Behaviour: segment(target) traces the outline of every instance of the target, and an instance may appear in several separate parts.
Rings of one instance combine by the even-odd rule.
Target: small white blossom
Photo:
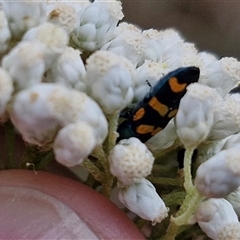
[[[118,27],[117,26],[113,34],[112,40],[105,44],[101,49],[102,50],[106,50],[125,57],[131,61],[135,67],[138,66],[142,65],[145,59],[143,59],[144,53],[146,52],[146,48],[142,34],[136,30],[136,27],[132,27],[131,23],[130,25],[131,27],[127,26],[129,25],[125,23],[120,23]]]
[[[9,29],[8,22],[5,14],[0,8],[0,53],[4,52],[8,48],[8,44],[11,38],[11,33]]]
[[[13,92],[13,84],[11,76],[2,68],[0,66],[0,120],[2,120],[2,118],[6,111],[6,107],[8,102],[10,99]]]
[[[184,144],[185,148],[198,146],[201,142],[205,140],[209,133],[211,129],[213,122],[213,116],[212,107],[214,98],[220,98],[215,90],[206,86],[201,85],[197,83],[193,83],[187,87],[187,92],[180,102],[179,109],[177,114],[175,118],[176,122],[177,133],[182,143]]]
[[[234,147],[221,151],[200,165],[196,172],[195,185],[199,192],[201,192],[204,196],[209,197],[213,197],[217,198],[221,197],[225,197],[240,186],[240,151],[239,147],[235,146]]]
[[[103,45],[111,39],[114,30],[117,25],[118,21],[122,19],[123,17],[121,2],[116,0],[112,1],[106,1],[96,0],[82,11],[79,12],[80,23],[78,27],[75,28],[72,34],[72,39],[77,46],[81,49],[88,51],[92,51],[100,49]]]
[[[239,218],[240,216],[240,187],[238,187],[235,191],[231,192],[226,198],[231,204],[233,206],[234,210]]]
[[[161,58],[161,62],[166,66],[172,70],[173,70],[180,67],[195,66],[200,68],[203,64],[201,60],[198,55],[197,49],[195,48],[194,44],[186,42],[180,43],[182,42],[180,42],[173,45],[167,49],[164,49]]]
[[[214,123],[208,137],[209,140],[214,140],[214,141],[223,139],[227,137],[240,131],[240,106],[239,102],[236,101],[232,95],[227,95],[225,98],[214,102],[213,110],[214,116]]]
[[[112,114],[117,111],[119,111],[126,107],[133,99],[133,77],[134,69],[131,63],[126,59],[122,57],[118,56],[113,53],[105,51],[98,51],[93,54],[87,59],[86,74],[86,83],[89,88],[89,95],[95,99],[99,104],[102,108],[104,112],[108,114]]]
[[[72,7],[67,4],[63,3],[58,3],[54,8],[49,14],[48,17],[48,21],[57,25],[63,28],[69,33],[79,24],[79,21],[76,10]]]
[[[36,41],[41,43],[44,47],[44,57],[46,68],[46,70],[50,68],[55,60],[61,55],[68,43],[69,39],[69,37],[66,31],[61,27],[55,25],[51,23],[46,22],[36,27],[34,27],[30,29],[25,33],[23,37],[23,41]]]
[[[32,41],[25,41],[19,43],[16,47],[12,48],[8,54],[3,57],[2,62],[2,67],[7,70],[13,79],[14,85],[16,89],[21,89],[33,85],[42,81],[43,75],[45,71],[44,52],[44,48],[40,43]]]
[[[1,4],[6,15],[8,19],[9,26],[11,30],[13,37],[20,39],[23,34],[29,29],[38,25],[46,21],[46,5],[44,2],[38,1],[40,2],[32,1],[2,1]]]
[[[214,61],[203,68],[200,75],[199,83],[215,88],[222,97],[224,97],[234,86],[240,78],[240,62],[238,61],[234,58],[229,58],[225,57],[217,61]]]
[[[75,123],[69,124],[63,128],[59,131],[54,141],[53,148],[56,160],[65,166],[70,167],[77,165],[82,163],[85,158],[90,155],[96,144],[96,140],[95,138],[94,131],[91,126],[87,123],[83,122],[79,122]]]
[[[215,62],[219,60],[218,59],[217,56],[211,53],[204,51],[203,52],[199,52],[198,55],[199,57],[202,61],[204,65],[203,67]]]
[[[166,149],[172,146],[177,139],[178,137],[176,131],[176,129],[173,118],[167,125],[164,129],[159,132],[147,141],[146,144],[148,147],[152,152],[162,149]]]
[[[46,80],[48,82],[55,82],[60,83],[66,86],[74,88],[78,85],[78,90],[86,90],[86,88],[84,80],[86,72],[83,62],[80,55],[80,51],[72,48],[70,47],[66,47],[64,51],[60,57],[54,63],[47,73]]]
[[[150,60],[145,60],[145,61],[141,66],[136,69],[136,79],[137,79],[134,90],[134,102],[137,102],[141,100],[150,89],[149,83],[152,87],[153,86],[158,82],[160,78],[164,76],[169,70],[164,67],[162,63],[155,62]],[[149,84],[147,84],[146,80],[147,80]]]
[[[175,29],[171,28],[166,28],[168,29],[160,30],[159,32],[161,36],[161,43],[163,51],[170,48],[174,45],[179,43],[183,43],[184,42],[184,38],[181,36],[180,32]]]
[[[216,199],[212,198],[202,202],[195,213],[194,217],[203,231],[212,239],[219,240],[240,240],[240,224],[232,206],[227,200],[223,199]]]
[[[100,108],[95,102],[84,93],[77,91],[73,89],[69,89],[61,85],[56,84],[40,83],[42,84],[37,84],[32,87],[19,92],[14,99],[9,109],[10,116],[13,123],[20,132],[25,140],[27,142],[41,146],[51,145],[59,129],[71,123],[75,123],[81,121],[88,123],[94,131],[95,140],[97,144],[101,144],[107,136],[108,128],[107,121]]]
[[[146,50],[144,54],[144,59],[149,60],[155,61],[156,63],[159,59],[160,60],[163,48],[163,44],[162,43],[163,37],[161,33],[158,30],[154,29],[148,29],[143,31],[142,32],[143,40],[146,47]]]
[[[110,154],[108,159],[110,163],[110,170],[113,175],[118,178],[118,179],[123,185],[127,186],[141,181],[141,179],[149,175],[151,172],[154,160],[152,153],[147,149],[146,145],[142,143],[139,139],[132,137],[132,138],[121,140],[118,144],[114,146]]]
[[[240,145],[240,133],[236,133],[238,134],[234,134],[230,136],[227,138],[226,139],[225,143],[222,148],[222,150],[223,150],[236,146],[240,146],[239,143]]]
[[[135,183],[125,188],[122,188],[121,184],[118,185],[119,189],[118,196],[120,201],[131,211],[135,213],[142,218],[146,220],[152,221],[153,225],[160,222],[167,217],[169,209],[165,205],[163,201],[157,193],[155,188],[150,181],[146,179],[142,179],[139,183]]]

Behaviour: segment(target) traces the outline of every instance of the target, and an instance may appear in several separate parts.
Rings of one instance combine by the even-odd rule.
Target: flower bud
[[[121,183],[126,186],[139,182],[143,178],[149,175],[152,169],[154,158],[151,152],[147,149],[146,145],[142,143],[138,138],[131,138],[122,140],[116,145],[115,145],[110,153],[109,158],[110,166],[110,170],[114,176],[118,178]]]
[[[60,83],[64,85],[69,87],[76,88],[79,90],[86,91],[86,85],[84,81],[85,76],[86,72],[83,62],[80,56],[80,51],[74,49],[70,47],[66,47],[64,51],[60,57],[54,63],[47,73],[46,80],[48,82],[53,82]]]
[[[212,198],[205,201],[201,203],[196,212],[194,216],[200,227],[211,239],[223,240],[230,239],[239,239],[240,233],[240,224],[232,206],[227,200],[223,199],[216,199]]]
[[[143,178],[139,183],[134,183],[126,188],[122,188],[120,183],[118,186],[119,188],[118,196],[120,201],[131,211],[135,213],[142,218],[146,220],[152,221],[153,225],[160,222],[167,217],[169,209],[165,205],[163,201],[157,193],[155,188],[149,180]]]
[[[127,59],[118,56],[110,52],[102,51],[98,51],[93,54],[87,59],[86,83],[89,88],[89,95],[95,99],[99,104],[103,110],[107,114],[112,114],[123,109],[132,101],[133,95],[133,79],[132,81],[134,69],[132,65]]]
[[[93,129],[89,124],[82,122],[75,123],[69,124],[63,128],[59,131],[54,141],[53,148],[56,160],[65,166],[70,167],[77,165],[82,163],[84,159],[90,155],[95,146],[96,142]]]
[[[184,144],[185,148],[193,147],[197,147],[200,143],[206,139],[211,129],[213,122],[213,115],[212,108],[213,102],[215,98],[220,98],[215,90],[206,86],[201,85],[197,83],[193,83],[187,87],[187,92],[180,102],[179,109],[176,116],[175,121],[178,135],[182,143]]]
[[[225,150],[220,151],[208,160],[200,165],[196,172],[195,185],[198,190],[202,194],[207,197],[212,197],[216,198],[225,197],[240,186],[240,149],[236,146]]]
[[[42,81],[43,75],[45,71],[44,52],[44,47],[40,43],[32,41],[23,41],[13,48],[8,54],[3,57],[2,61],[2,65],[10,74],[13,79],[14,84],[16,89],[21,89],[29,87]]]

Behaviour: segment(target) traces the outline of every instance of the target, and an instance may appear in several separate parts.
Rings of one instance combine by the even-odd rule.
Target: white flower
[[[163,49],[163,54],[162,52],[160,63],[161,61],[164,65],[172,70],[181,67],[195,66],[200,68],[203,64],[201,59],[199,58],[197,50],[194,45],[194,44],[186,42],[180,43],[182,42],[178,42],[167,49]]]
[[[44,48],[40,43],[32,41],[25,41],[19,43],[16,47],[12,48],[8,54],[3,57],[2,62],[2,67],[6,69],[9,73],[13,79],[14,83],[16,89],[21,89],[33,85],[42,81],[43,75],[45,71],[44,52]]]
[[[38,1],[40,2],[32,1],[2,1],[1,4],[6,15],[8,19],[9,26],[11,30],[12,34],[14,38],[20,39],[23,34],[30,28],[38,25],[46,21],[46,5],[44,2]]]
[[[83,122],[79,122],[75,123],[69,124],[63,128],[59,131],[54,141],[53,148],[56,160],[65,166],[70,167],[77,165],[82,163],[85,158],[90,155],[96,144],[96,141],[93,128],[87,123]]]
[[[105,44],[101,49],[102,50],[106,50],[125,57],[131,61],[135,67],[138,66],[142,65],[145,59],[144,58],[144,54],[146,50],[146,45],[145,47],[144,39],[141,33],[142,32],[137,31],[135,26],[134,28],[130,23],[130,27],[125,23],[120,23],[118,27],[117,26],[113,34],[112,40]]]
[[[203,231],[212,239],[219,240],[240,240],[240,223],[238,222],[238,218],[231,205],[227,200],[223,199],[216,199],[212,198],[202,202],[195,213],[194,217]]]
[[[218,93],[223,97],[231,90],[240,78],[240,62],[238,61],[234,58],[229,58],[225,57],[217,61],[214,61],[209,64],[202,69],[200,76],[199,83],[204,84],[213,88],[217,89]]]
[[[118,144],[114,146],[110,154],[108,159],[110,163],[110,170],[113,175],[118,178],[118,179],[123,185],[127,186],[141,181],[141,179],[149,175],[151,172],[154,160],[152,153],[147,149],[146,145],[142,143],[139,139],[132,137],[132,138],[121,140]]]
[[[238,187],[235,191],[231,192],[226,198],[231,204],[233,206],[234,210],[239,218],[240,216],[240,187]]]
[[[167,217],[169,209],[166,207],[163,201],[157,193],[155,188],[152,184],[151,182],[146,179],[142,179],[139,183],[135,183],[125,188],[121,188],[121,184],[118,185],[119,189],[118,196],[120,201],[131,211],[135,213],[141,217],[142,218],[146,220],[152,221],[153,226],[154,225],[160,222]]]
[[[211,53],[204,51],[203,52],[199,52],[198,55],[202,61],[204,65],[203,67],[215,62],[219,60],[218,59],[217,56]]]
[[[42,84],[37,84],[32,87],[19,92],[16,96],[9,109],[10,116],[13,123],[20,132],[25,140],[27,142],[41,146],[51,146],[58,130],[63,127],[71,123],[82,121],[89,124],[93,128],[96,144],[101,144],[107,136],[108,126],[107,121],[100,108],[95,102],[84,93],[71,89],[69,89],[61,85],[56,84],[40,83]]]
[[[208,137],[209,140],[214,140],[214,141],[223,139],[227,137],[240,131],[240,107],[239,102],[236,101],[232,95],[228,95],[223,99],[218,99],[220,100],[214,102],[213,110],[214,116],[214,123]]]
[[[114,30],[119,20],[121,20],[123,17],[121,2],[116,0],[112,1],[106,1],[96,0],[82,11],[79,12],[80,23],[78,27],[75,28],[72,34],[72,39],[77,46],[81,49],[88,51],[93,51],[99,49],[107,42],[111,39]]]
[[[234,134],[230,136],[227,138],[226,137],[226,141],[222,148],[222,150],[224,150],[235,146],[239,146],[240,142],[240,133],[236,133],[238,134]]]
[[[0,53],[4,52],[8,47],[8,44],[11,38],[11,33],[9,29],[8,22],[5,14],[1,9],[0,12]]]
[[[204,196],[209,197],[213,197],[217,198],[221,197],[225,197],[240,186],[240,151],[239,147],[235,146],[234,147],[221,151],[200,165],[196,172],[195,185],[199,192],[201,192]]]
[[[36,41],[41,43],[44,47],[44,57],[46,68],[47,69],[49,69],[52,65],[55,60],[61,55],[68,43],[69,39],[69,37],[66,31],[62,28],[51,23],[46,22],[36,27],[34,27],[30,29],[25,33],[23,37],[23,41]]]
[[[84,79],[86,72],[83,62],[80,56],[80,51],[74,49],[70,47],[66,47],[64,51],[61,56],[57,59],[47,73],[46,80],[48,82],[57,82],[69,87],[75,88],[76,84],[78,86],[78,90],[86,90]]]
[[[159,80],[162,77],[167,73],[169,72],[169,69],[166,69],[162,63],[155,62],[150,60],[145,60],[145,61],[141,66],[136,69],[136,76],[135,78],[137,79],[134,90],[134,102],[137,102],[141,100],[151,88],[149,85],[154,86]],[[148,85],[146,81],[146,79],[149,83]]]
[[[63,28],[69,33],[79,24],[79,21],[76,10],[75,11],[74,7],[67,5],[69,4],[61,3],[57,3],[48,16],[48,21],[57,25]]]
[[[10,99],[13,92],[13,84],[11,76],[2,68],[0,66],[0,120],[2,118],[6,111],[6,107],[8,102]]]
[[[157,30],[155,29],[149,29],[142,31],[143,40],[146,47],[146,50],[144,54],[144,59],[149,60],[155,61],[156,63],[159,59],[160,60],[163,49],[163,34]]]
[[[147,147],[153,152],[162,149],[166,149],[172,146],[177,138],[178,138],[176,131],[176,126],[175,128],[174,120],[171,120],[164,129],[159,132],[151,138],[146,142]]]
[[[126,59],[122,57],[116,55],[110,52],[102,51],[98,51],[93,54],[87,59],[86,74],[86,83],[89,88],[89,95],[95,99],[99,104],[102,108],[104,112],[108,114],[112,114],[117,111],[119,111],[126,107],[132,100],[133,96],[133,77],[134,69],[131,63]]]
[[[179,107],[178,112],[175,118],[176,127],[177,129],[177,133],[182,143],[184,144],[185,148],[198,146],[201,142],[205,140],[209,133],[211,129],[213,122],[213,115],[212,108],[213,102],[215,98],[220,98],[215,90],[206,86],[201,85],[197,83],[193,83],[195,84],[190,84],[187,88],[187,92],[181,101]]]

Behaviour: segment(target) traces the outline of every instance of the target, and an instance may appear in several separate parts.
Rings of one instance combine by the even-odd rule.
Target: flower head
[[[200,143],[206,139],[211,129],[213,122],[213,114],[212,110],[213,106],[213,102],[215,98],[220,98],[215,90],[209,87],[201,85],[197,83],[193,83],[187,87],[187,92],[183,98],[180,103],[178,112],[175,119],[176,123],[177,133],[185,148],[198,146]],[[197,111],[194,109],[198,109]]]
[[[74,88],[82,91],[86,90],[86,85],[84,81],[85,76],[86,72],[85,67],[82,60],[80,56],[80,51],[70,47],[66,47],[64,51],[58,59],[56,60],[52,66],[48,71],[46,77],[46,81],[49,82],[53,82],[60,83],[66,86]]]
[[[11,1],[13,2],[6,1],[2,1],[1,4],[5,13],[7,17],[10,29],[12,34],[14,38],[19,39],[20,39],[25,32],[29,29],[38,25],[46,21],[47,14],[46,13],[47,8],[45,3],[40,1],[39,2],[33,1]]]
[[[31,28],[25,33],[23,37],[23,41],[34,41],[38,42],[42,44],[44,48],[44,59],[46,67],[46,69],[49,69],[52,65],[55,60],[62,54],[69,41],[69,37],[66,31],[61,27],[55,25],[51,23],[46,22],[36,27]]]
[[[194,217],[203,231],[207,234],[207,236],[213,239],[225,240],[228,239],[239,239],[240,233],[240,223],[238,222],[238,218],[231,205],[227,200],[223,199],[216,199],[212,198],[202,202],[195,213]]]
[[[201,192],[204,196],[209,197],[214,197],[216,198],[225,197],[240,186],[240,149],[236,146],[227,149],[219,152],[205,162],[200,165],[196,172],[195,185],[199,192]]]
[[[63,28],[69,33],[79,24],[79,21],[76,10],[75,11],[74,7],[68,5],[68,4],[63,3],[59,3],[55,5],[54,9],[49,13],[48,17],[48,21],[57,25]]]
[[[123,56],[130,60],[135,67],[138,66],[142,65],[144,61],[143,57],[146,50],[146,48],[143,37],[140,32],[135,29],[137,28],[130,24],[130,28],[127,23],[120,23],[113,33],[113,35],[112,39],[101,48],[101,50],[106,50],[114,53],[118,55]]]
[[[14,99],[10,106],[9,111],[11,119],[15,126],[20,132],[25,140],[27,142],[41,146],[51,146],[52,143],[59,129],[69,124],[81,121],[88,123],[93,128],[96,144],[101,144],[107,136],[108,127],[106,119],[97,103],[95,102],[84,93],[56,84],[41,83],[19,92]]]
[[[7,70],[10,74],[13,79],[14,85],[17,90],[25,88],[41,82],[45,71],[44,51],[44,47],[40,43],[32,41],[22,41],[15,47],[6,55],[2,58],[2,64],[3,68]]]
[[[114,30],[119,20],[121,20],[123,17],[121,2],[116,0],[112,1],[106,1],[96,0],[82,11],[79,12],[79,19],[80,17],[79,25],[74,30],[72,34],[72,39],[77,46],[81,49],[88,51],[93,51],[99,49],[107,42],[111,39]]]
[[[87,59],[86,74],[86,83],[89,89],[89,95],[95,99],[99,104],[102,108],[104,112],[108,114],[112,114],[117,111],[120,111],[128,105],[132,101],[133,95],[133,77],[134,69],[131,63],[127,59],[118,56],[113,53],[105,51],[98,51],[93,54]]]
[[[217,61],[214,61],[205,66],[201,72],[199,83],[204,84],[211,87],[216,89],[221,96],[224,97],[233,87],[239,80],[240,76],[240,62],[238,61],[234,58],[229,58],[225,57]]]
[[[11,76],[10,76],[6,70],[0,67],[0,120],[6,120],[1,118],[3,118],[6,111],[6,107],[8,102],[10,99],[13,92],[13,84]]]
[[[118,185],[119,190],[118,195],[120,201],[131,211],[135,213],[144,219],[151,221],[153,225],[160,222],[167,217],[169,209],[165,205],[163,201],[157,193],[155,188],[149,180],[143,178],[140,182],[134,183],[126,188],[121,186],[121,184]]]
[[[131,138],[122,140],[116,145],[114,147],[110,153],[109,158],[110,166],[110,170],[114,176],[116,176],[121,183],[126,186],[139,182],[143,178],[149,175],[152,169],[154,158],[151,153],[143,143],[139,139],[135,138]]]
[[[58,133],[54,141],[53,148],[56,160],[60,163],[68,167],[71,167],[82,163],[85,158],[90,155],[96,144],[96,140],[93,129],[88,123],[82,122],[78,122],[69,124],[62,128]]]
[[[11,37],[11,33],[9,28],[7,19],[5,14],[4,11],[0,10],[0,53],[4,52],[7,49],[8,45],[9,42]]]

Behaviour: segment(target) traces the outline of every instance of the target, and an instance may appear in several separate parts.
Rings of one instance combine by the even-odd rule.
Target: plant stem
[[[191,162],[194,149],[195,148],[187,148],[184,155],[184,185],[186,192],[190,191],[191,188],[192,190],[193,185],[192,181],[191,168]]]
[[[95,180],[101,183],[103,182],[105,177],[103,172],[99,170],[100,169],[96,167],[95,164],[94,164],[87,158],[83,161],[82,165],[85,169],[89,171],[89,173],[93,176]]]
[[[117,135],[116,131],[118,124],[119,113],[117,110],[116,112],[109,116],[107,116],[107,117],[109,121],[109,129],[107,142],[106,149],[106,153],[109,154],[109,153],[115,145],[116,144],[116,140],[118,135]]]
[[[169,186],[173,186],[182,187],[183,183],[184,182],[180,179],[167,178],[159,177],[148,177],[146,178],[154,184],[165,185]]]

